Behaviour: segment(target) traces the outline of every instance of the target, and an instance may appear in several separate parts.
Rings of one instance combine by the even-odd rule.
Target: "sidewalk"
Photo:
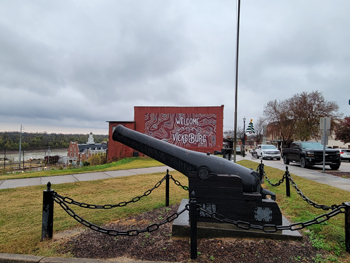
[[[159,166],[157,167],[144,168],[125,170],[121,170],[101,172],[97,172],[87,173],[56,176],[44,177],[30,178],[18,179],[0,180],[0,189],[13,188],[29,186],[40,185],[46,185],[49,181],[52,184],[56,184],[69,183],[81,181],[101,180],[102,179],[112,178],[126,176],[141,174],[147,174],[164,172],[164,176],[166,174],[166,170],[169,169],[170,172],[175,170],[167,166]]]
[[[157,166],[159,167],[141,168],[137,169],[123,170],[77,174],[58,176],[32,178],[18,179],[0,180],[0,189],[13,188],[38,185],[46,185],[49,181],[52,184],[58,184],[85,181],[98,180],[131,175],[157,173],[162,172],[166,173],[167,168],[170,172],[175,170],[167,166]],[[286,166],[288,166],[289,172],[298,176],[324,184],[326,184],[343,190],[350,191],[350,179],[343,178],[324,173],[322,173],[322,166],[317,166],[310,168],[300,168],[300,165],[296,163],[292,163],[288,165],[283,164],[283,161],[271,160],[263,160],[264,165],[279,169],[281,170],[281,178],[286,170]],[[243,157],[240,155],[236,155],[236,161],[245,160],[249,160],[257,163],[256,167],[251,167],[255,169],[262,160],[252,158],[248,152],[247,156]],[[342,162],[339,171],[346,172],[350,172],[350,162]],[[331,171],[327,165],[326,167],[326,171]]]

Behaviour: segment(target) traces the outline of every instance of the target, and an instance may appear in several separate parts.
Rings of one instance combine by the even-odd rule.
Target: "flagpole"
[[[233,161],[236,162],[236,156],[237,136],[237,106],[238,86],[238,67],[239,47],[239,38],[240,18],[240,0],[238,0],[238,7],[237,26],[237,36],[236,41],[237,39],[236,48],[236,70],[235,89],[235,104],[234,123],[234,145],[233,143],[234,150],[233,148],[234,156]]]

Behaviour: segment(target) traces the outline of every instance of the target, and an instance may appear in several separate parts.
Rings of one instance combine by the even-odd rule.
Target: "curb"
[[[0,253],[0,263],[104,263],[119,262],[148,263],[152,263],[152,261],[135,261],[131,259],[126,261],[124,260],[121,261],[117,260],[104,260],[98,259],[76,258],[70,258],[48,257],[36,256],[30,255],[14,254]],[[162,262],[157,262],[160,263]]]

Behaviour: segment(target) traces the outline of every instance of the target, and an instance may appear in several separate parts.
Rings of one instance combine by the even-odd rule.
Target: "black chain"
[[[266,181],[272,186],[276,187],[281,185],[284,182],[286,174],[284,174],[282,178],[279,181],[279,182],[275,184],[271,182],[269,178],[267,177],[266,173],[262,167],[263,171],[263,177],[265,177]],[[262,165],[263,168],[264,166],[264,164],[260,163],[262,164],[259,164],[256,170],[259,173]]]
[[[281,179],[280,179],[278,183],[274,184],[272,183],[266,175],[264,171],[264,176],[267,182],[272,186],[277,187],[281,185],[284,181],[286,177],[286,175],[285,173]]]
[[[130,203],[135,203],[141,199],[142,198],[151,194],[153,190],[159,187],[163,182],[166,178],[166,175],[165,177],[160,180],[160,181],[156,183],[154,187],[144,193],[143,195],[134,197],[134,198],[129,201],[124,201],[117,204],[111,205],[112,204],[102,205],[97,205],[89,204],[78,202],[68,197],[64,197],[60,195],[56,192],[54,192],[54,196],[59,198],[62,202],[79,206],[83,208],[96,209],[111,209],[117,207],[123,207],[129,204]]]
[[[340,213],[345,213],[345,205],[340,205],[331,211],[325,214],[318,216],[313,219],[308,221],[295,223],[288,226],[277,225],[273,224],[269,224],[259,225],[253,224],[239,220],[235,220],[229,219],[220,214],[215,212],[213,213],[202,208],[199,208],[202,212],[221,222],[232,224],[240,228],[247,230],[252,229],[261,230],[267,233],[273,233],[279,230],[288,230],[292,231],[299,230],[314,224],[318,224],[322,223],[339,214]]]
[[[169,175],[170,177],[174,182],[177,186],[179,186],[185,190],[188,191],[188,186],[184,186],[177,180],[171,175]]]
[[[260,173],[259,172],[261,165],[264,167],[264,164],[260,163],[256,169],[256,172]],[[264,171],[264,173],[265,173],[265,172]]]
[[[278,183],[274,184],[272,183],[266,175],[265,170],[264,173],[264,177],[265,177],[267,182],[272,186],[276,187],[283,183],[286,178],[288,177],[292,185],[296,190],[299,195],[301,196],[304,201],[318,209],[329,210],[334,209],[340,206],[341,205],[337,205],[333,204],[332,206],[330,206],[319,204],[311,200],[306,196],[303,193],[298,187],[297,185],[292,178],[289,172],[290,171],[286,171],[282,178],[283,179],[280,179]],[[260,167],[261,164],[259,164],[256,170],[259,171]]]
[[[124,231],[120,231],[113,229],[108,229],[101,227],[89,222],[78,215],[70,208],[68,206],[62,198],[56,195],[55,197],[54,195],[54,201],[60,205],[63,209],[69,215],[77,221],[92,230],[105,234],[112,236],[124,235],[127,236],[135,236],[141,233],[148,232],[152,232],[159,229],[159,227],[167,223],[171,222],[177,218],[184,212],[189,209],[189,205],[185,205],[187,206],[182,210],[169,216],[164,220],[162,222],[153,224],[143,229],[135,229]]]
[[[333,204],[332,206],[322,205],[319,204],[311,200],[306,196],[303,193],[298,187],[296,183],[294,181],[288,171],[286,174],[286,175],[290,181],[292,185],[296,190],[297,192],[302,198],[305,201],[309,204],[313,206],[318,209],[329,210],[334,209],[341,206],[342,205],[337,205]]]

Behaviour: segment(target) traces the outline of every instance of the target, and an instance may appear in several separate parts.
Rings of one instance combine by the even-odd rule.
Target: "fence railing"
[[[124,235],[129,236],[135,236],[141,233],[148,232],[152,232],[158,230],[160,226],[173,221],[183,213],[189,210],[190,226],[191,252],[191,259],[197,259],[197,218],[200,212],[218,221],[234,225],[239,228],[246,230],[253,229],[263,231],[267,233],[273,233],[277,231],[284,230],[296,231],[315,224],[320,224],[341,213],[345,213],[345,239],[346,251],[350,254],[350,202],[345,202],[342,204],[329,206],[319,204],[311,200],[303,194],[289,173],[288,167],[278,183],[273,184],[267,176],[264,170],[264,165],[262,161],[256,169],[262,182],[265,178],[268,183],[276,188],[286,181],[286,195],[290,197],[290,182],[301,197],[305,201],[316,208],[326,210],[332,210],[308,221],[295,223],[286,226],[270,224],[259,225],[239,220],[230,219],[219,213],[206,210],[196,203],[195,191],[191,192],[189,202],[184,209],[169,216],[166,219],[159,223],[152,224],[143,229],[133,229],[125,231],[120,231],[113,229],[108,229],[101,227],[89,222],[78,215],[68,205],[74,205],[89,209],[111,209],[119,207],[123,207],[131,203],[134,203],[149,195],[166,180],[165,201],[165,206],[169,206],[169,192],[170,178],[178,186],[187,191],[188,187],[184,186],[171,175],[168,170],[165,176],[150,189],[146,191],[143,195],[137,196],[128,201],[124,201],[113,205],[110,204],[102,205],[89,204],[76,201],[71,198],[62,196],[53,190],[50,181],[47,185],[47,189],[43,191],[43,199],[42,240],[53,238],[53,221],[54,201],[74,219],[80,223],[93,230],[112,236]]]

